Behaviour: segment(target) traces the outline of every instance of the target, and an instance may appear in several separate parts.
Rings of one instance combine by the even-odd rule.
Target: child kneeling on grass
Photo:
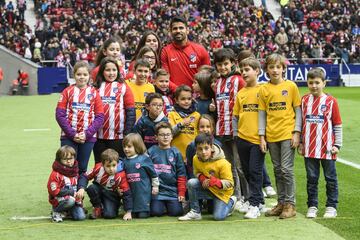
[[[177,218],[181,221],[194,220],[201,220],[202,218],[200,210],[199,201],[197,200],[206,198],[213,199],[214,205],[213,216],[215,220],[223,220],[233,212],[237,200],[235,196],[232,196],[234,189],[233,187],[234,183],[231,168],[231,163],[225,159],[224,153],[220,147],[213,143],[213,135],[206,133],[201,133],[195,138],[196,154],[194,157],[193,162],[194,174],[197,178],[190,179],[187,183],[190,205],[191,210],[184,216]]]
[[[121,198],[123,199],[125,214],[123,217],[124,220],[131,220],[132,218],[131,214],[132,208],[132,197],[129,185],[127,181],[125,171],[116,172],[119,158],[119,154],[114,149],[107,149],[100,154],[101,162],[96,164],[93,169],[81,175],[79,179],[79,188],[78,194],[81,198],[84,196],[85,188],[88,195],[93,206],[93,211],[89,218],[94,219],[102,217],[109,219],[117,217]],[[93,184],[86,188],[89,180],[94,179]]]
[[[335,98],[323,92],[326,84],[324,72],[319,68],[313,68],[308,72],[307,79],[307,83],[310,93],[304,96],[301,101],[302,115],[302,142],[299,146],[298,152],[304,156],[307,176],[308,211],[306,217],[309,218],[316,218],[318,210],[318,183],[320,172],[320,163],[322,165],[326,183],[326,192],[327,198],[325,214],[322,216],[325,218],[335,218],[337,215],[338,191],[338,186],[336,170],[336,155],[339,151],[342,144],[342,122],[337,102]]]
[[[82,199],[77,194],[78,163],[75,159],[76,155],[75,149],[69,146],[63,145],[56,153],[56,158],[52,166],[52,171],[49,177],[47,186],[49,195],[49,201],[52,206],[52,213],[51,215],[53,222],[62,222],[64,215],[70,215],[73,220],[84,220],[86,216],[82,207]]]

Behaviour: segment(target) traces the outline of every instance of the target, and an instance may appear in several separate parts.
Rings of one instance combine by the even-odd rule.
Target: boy
[[[151,147],[148,151],[149,156],[153,162],[155,170],[157,173],[160,181],[159,192],[155,197],[154,195],[151,204],[151,216],[161,216],[165,213],[170,216],[181,216],[183,213],[182,203],[185,199],[186,185],[186,172],[184,163],[181,154],[177,148],[171,147],[172,135],[172,128],[169,122],[160,122],[155,126],[156,138],[159,145]]]
[[[167,116],[169,112],[171,112],[173,109],[174,100],[173,99],[174,92],[177,86],[173,84],[173,92],[170,85],[170,76],[168,72],[163,69],[159,69],[156,71],[154,84],[155,88],[155,92],[161,94],[164,101],[164,114]]]
[[[89,218],[94,219],[101,217],[108,218],[108,219],[117,217],[120,204],[120,198],[123,198],[124,208],[126,212],[122,219],[127,220],[131,220],[132,201],[132,197],[129,185],[126,179],[126,175],[124,171],[117,172],[117,167],[119,155],[114,149],[106,149],[101,155],[101,163],[96,164],[93,169],[81,175],[79,179],[79,188],[78,195],[83,198],[85,189],[93,206],[93,211]],[[89,180],[94,179],[93,184],[86,188]]]
[[[302,142],[299,146],[299,151],[304,157],[307,176],[308,211],[306,217],[313,218],[317,217],[318,207],[318,181],[320,173],[320,162],[323,169],[326,182],[326,192],[327,198],[325,214],[322,216],[325,218],[335,218],[337,215],[338,191],[338,187],[336,169],[336,155],[339,151],[342,144],[342,122],[337,101],[334,97],[328,95],[323,92],[326,84],[324,72],[319,68],[313,68],[308,72],[307,79],[307,83],[310,94],[304,95],[301,102],[302,108]]]
[[[145,103],[145,99],[148,94],[152,92],[155,92],[155,88],[152,84],[147,82],[147,80],[149,77],[151,72],[150,71],[150,65],[147,60],[142,59],[138,59],[140,60],[137,60],[134,67],[135,71],[135,75],[136,77],[135,82],[132,82],[127,80],[126,82],[132,91],[134,97],[136,112],[136,120],[137,120],[141,117],[142,113],[142,109],[144,108]]]
[[[278,216],[282,219],[294,217],[296,215],[295,202],[295,183],[293,167],[294,167],[294,149],[298,146],[299,142],[301,127],[301,120],[300,97],[299,91],[295,83],[289,80],[283,79],[283,75],[286,70],[286,58],[279,54],[274,53],[267,57],[265,63],[265,70],[269,76],[270,80],[259,89],[259,123],[260,149],[265,154],[268,145],[274,170],[278,196],[278,204],[272,209],[264,214],[267,216]]]
[[[226,160],[223,152],[219,146],[213,143],[213,136],[208,133],[201,133],[195,138],[196,154],[193,160],[194,174],[197,178],[190,179],[187,183],[188,192],[191,210],[184,216],[177,218],[181,221],[194,220],[202,220],[199,203],[199,199],[205,199],[203,198],[213,199],[214,205],[213,216],[215,220],[223,220],[232,213],[236,202],[236,197],[232,195],[234,191],[233,186],[233,178],[231,170],[231,164]]]
[[[53,222],[63,222],[63,214],[67,213],[71,215],[73,220],[84,220],[86,216],[82,207],[82,197],[76,193],[77,189],[78,169],[78,163],[75,159],[76,155],[75,149],[70,146],[64,145],[56,152],[56,157],[54,162],[52,166],[52,171],[49,177],[47,186],[49,195],[49,201],[52,206],[52,212],[51,216]]]
[[[132,131],[140,134],[144,142],[147,149],[148,149],[152,146],[157,144],[157,140],[155,136],[155,125],[160,122],[168,122],[167,118],[163,112],[163,108],[164,104],[162,96],[158,93],[150,93],[146,96],[145,103],[145,107],[146,111],[144,111],[141,117],[136,123]]]
[[[249,185],[249,189],[250,195],[248,199],[250,205],[247,212],[243,218],[254,219],[260,216],[260,210],[263,206],[264,202],[262,191],[264,158],[265,154],[259,149],[260,139],[258,133],[258,94],[260,87],[257,83],[257,78],[260,72],[261,66],[259,61],[254,58],[246,58],[239,63],[242,76],[246,83],[246,87],[240,90],[237,95],[233,113],[233,130],[236,144],[243,172]]]
[[[246,197],[247,185],[246,180],[242,172],[237,154],[236,154],[236,147],[233,138],[232,119],[233,111],[236,95],[240,89],[244,87],[245,83],[240,74],[236,72],[235,57],[234,51],[228,48],[224,48],[214,52],[214,62],[217,70],[221,77],[217,79],[214,87],[215,92],[217,115],[216,130],[215,134],[221,143],[227,160],[231,162],[233,177],[234,175],[235,189],[235,194],[238,199],[241,199],[241,191]]]

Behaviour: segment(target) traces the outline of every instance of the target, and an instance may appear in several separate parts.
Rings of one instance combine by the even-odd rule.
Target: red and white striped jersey
[[[304,157],[320,159],[336,159],[336,155],[331,154],[331,149],[334,144],[334,137],[333,126],[337,125],[341,125],[342,121],[341,120],[339,109],[336,99],[333,97],[325,94],[319,97],[315,97],[311,94],[308,94],[302,97],[302,121],[303,125],[302,130],[302,140],[304,147]]]
[[[113,82],[103,82],[98,90],[101,97],[104,109],[104,122],[102,128],[99,129],[98,134],[98,139],[106,139],[110,140],[117,139],[122,139],[124,131],[126,116],[126,108],[134,107],[134,98],[130,88],[125,83]]]
[[[91,86],[88,86],[82,90],[75,85],[71,85],[64,90],[61,94],[56,108],[65,109],[66,111],[66,116],[72,128],[78,133],[82,132],[88,129],[89,126],[91,126],[96,114],[101,113],[96,111],[102,111],[101,100],[99,95],[95,88]],[[65,134],[62,130],[61,136],[65,136]]]
[[[63,175],[56,171],[52,171],[49,177],[47,185],[49,196],[49,202],[55,207],[57,206],[59,202],[69,198],[69,196],[57,197],[57,196],[61,190],[65,187],[69,189],[71,189],[72,188],[76,193],[77,189],[77,181],[78,177],[77,176],[73,177],[68,177]]]
[[[102,186],[108,190],[112,191],[116,191],[119,188],[124,192],[128,191],[130,188],[128,183],[126,177],[125,171],[118,172],[114,175],[110,176],[106,173],[104,168],[101,163],[99,163],[94,166],[94,168],[89,171],[85,173],[85,177],[86,177],[88,181],[94,179],[94,181],[98,183]]]
[[[231,135],[231,137],[233,133],[232,126],[232,115],[237,93],[244,87],[246,83],[240,75],[233,75],[227,78],[219,78],[216,82],[215,87],[216,93],[215,91],[217,114],[218,118],[216,124],[216,135],[220,136],[227,135]]]

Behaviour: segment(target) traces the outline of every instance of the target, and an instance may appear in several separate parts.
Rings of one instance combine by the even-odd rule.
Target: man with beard
[[[188,35],[189,31],[186,20],[182,17],[176,16],[171,19],[170,25],[170,33],[173,41],[162,49],[161,56],[161,60],[162,68],[169,72],[170,76],[170,81],[179,86],[180,85],[185,84],[191,87],[193,82],[193,77],[195,73],[197,73],[199,67],[203,65],[210,65],[210,58],[208,53],[202,45],[192,42],[188,40]]]

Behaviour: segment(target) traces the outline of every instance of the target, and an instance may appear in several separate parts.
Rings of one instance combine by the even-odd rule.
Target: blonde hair
[[[264,68],[266,72],[268,66],[271,64],[277,63],[278,62],[282,65],[284,70],[285,70],[287,66],[286,62],[287,60],[283,55],[276,53],[272,53],[271,55],[267,56],[265,61]]]
[[[135,152],[138,154],[144,154],[146,151],[147,150],[142,138],[141,137],[138,133],[129,133],[123,140],[123,146],[127,145],[131,145],[134,146]]]
[[[55,160],[59,162],[63,159],[70,155],[71,156],[75,158],[76,158],[76,152],[74,148],[70,146],[66,145],[62,146],[58,149],[56,153],[56,157]]]
[[[239,67],[242,67],[249,66],[253,69],[255,69],[253,70],[259,69],[260,72],[261,70],[261,65],[259,61],[253,57],[249,57],[244,59],[239,63]]]
[[[74,66],[73,71],[74,75],[75,75],[79,68],[86,68],[89,74],[90,72],[90,68],[87,62],[83,61],[78,61]]]
[[[215,123],[214,119],[211,115],[207,114],[202,114],[200,118],[199,117],[198,127],[199,129],[200,124],[200,120],[203,119],[205,119],[209,121],[210,122],[210,126],[211,126],[213,133],[215,130]]]

